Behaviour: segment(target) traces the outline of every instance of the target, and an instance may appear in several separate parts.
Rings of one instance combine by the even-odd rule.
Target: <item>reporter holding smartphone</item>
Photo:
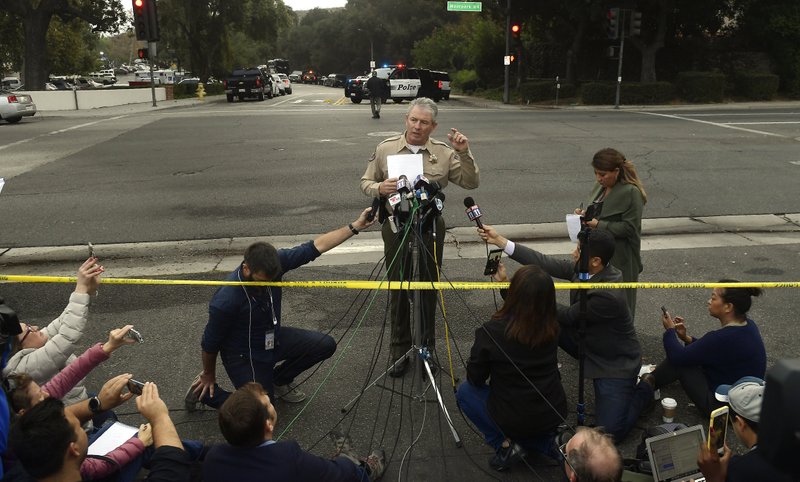
[[[679,380],[681,385],[703,416],[707,416],[716,408],[722,405],[715,397],[715,389],[720,385],[731,384],[746,376],[763,378],[766,370],[766,351],[758,328],[754,321],[747,316],[752,303],[752,297],[762,295],[762,290],[755,288],[714,288],[708,301],[708,314],[720,321],[720,328],[697,337],[688,334],[684,317],[678,316],[672,317],[668,312],[662,313],[661,320],[664,327],[663,342],[666,357],[651,374],[645,375],[642,379],[657,389]],[[733,282],[737,280],[722,279],[720,283]]]

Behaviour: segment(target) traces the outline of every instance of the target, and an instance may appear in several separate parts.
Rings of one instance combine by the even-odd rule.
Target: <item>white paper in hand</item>
[[[138,433],[138,429],[116,421],[112,426],[105,430],[105,432],[88,447],[88,455],[97,455],[104,456],[118,447],[127,441]]]
[[[422,154],[399,154],[387,156],[388,178],[398,178],[404,174],[410,182],[414,182],[417,176],[423,174],[423,159]]]
[[[581,227],[580,220],[580,216],[576,214],[566,214],[566,221],[569,237],[572,242],[577,242],[578,237]]]

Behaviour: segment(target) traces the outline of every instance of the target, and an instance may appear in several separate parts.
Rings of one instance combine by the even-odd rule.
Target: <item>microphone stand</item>
[[[427,402],[425,395],[428,388],[432,388],[435,394],[437,403],[444,416],[455,442],[456,447],[462,447],[462,442],[442,398],[441,392],[436,384],[431,367],[432,357],[424,337],[424,329],[422,294],[422,289],[409,290],[409,302],[412,306],[410,312],[413,317],[414,334],[412,347],[404,356],[413,356],[412,360],[418,383],[419,393],[415,395],[400,394],[416,401]],[[420,249],[419,244],[425,233],[425,224],[430,220],[432,228],[432,237],[436,235],[435,227],[436,223],[435,215],[432,211],[439,208],[441,201],[437,204],[433,203],[438,195],[440,200],[444,198],[443,192],[436,195],[421,207],[416,198],[411,199],[413,204],[411,210],[414,215],[406,221],[413,224],[409,228],[413,234],[408,241],[411,258],[416,268],[416,281],[423,282],[422,275],[425,264],[426,251]],[[374,386],[393,391],[391,388],[378,384],[394,366],[401,362],[402,357],[380,374],[359,394],[342,407],[341,412],[346,413],[353,404],[370,388]],[[400,282],[412,281],[414,276],[410,274],[409,279]],[[402,230],[398,230],[398,236],[402,236]],[[428,320],[430,324],[435,320]]]

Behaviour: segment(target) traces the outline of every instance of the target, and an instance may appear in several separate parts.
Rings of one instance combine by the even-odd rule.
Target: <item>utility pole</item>
[[[510,74],[510,62],[507,61],[510,54],[511,32],[511,0],[507,0],[506,15],[505,41],[504,68],[504,83],[503,104],[510,104],[509,86]]]

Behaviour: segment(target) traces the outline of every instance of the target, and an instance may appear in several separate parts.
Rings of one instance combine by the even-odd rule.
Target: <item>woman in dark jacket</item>
[[[553,438],[557,428],[567,413],[566,396],[561,383],[557,362],[559,327],[556,316],[555,289],[551,277],[536,265],[521,267],[513,277],[503,306],[489,321],[476,330],[475,340],[467,366],[467,381],[459,386],[457,394],[458,403],[464,413],[485,436],[486,443],[493,447],[497,453],[490,460],[490,466],[497,470],[506,470],[522,453],[523,449],[538,451],[555,457]],[[502,264],[495,278],[499,281],[508,281]]]

